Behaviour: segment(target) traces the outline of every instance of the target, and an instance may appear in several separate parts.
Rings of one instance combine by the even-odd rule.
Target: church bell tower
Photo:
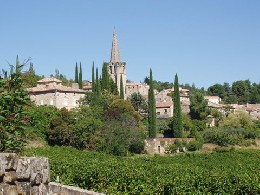
[[[119,91],[120,89],[120,79],[122,75],[123,86],[124,92],[125,95],[126,77],[126,62],[122,62],[120,56],[119,46],[118,43],[117,34],[115,30],[114,30],[113,34],[112,45],[110,62],[108,64],[108,72],[111,77],[116,84]]]

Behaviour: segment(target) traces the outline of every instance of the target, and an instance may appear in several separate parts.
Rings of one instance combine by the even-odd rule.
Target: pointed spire
[[[113,37],[112,44],[111,57],[110,62],[121,62],[119,48],[117,36],[117,34],[114,28]]]

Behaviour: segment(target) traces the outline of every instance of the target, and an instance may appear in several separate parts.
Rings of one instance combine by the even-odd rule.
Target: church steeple
[[[111,57],[110,62],[121,62],[120,55],[119,47],[118,43],[117,34],[115,30],[114,29],[113,35],[112,46],[111,53]]]

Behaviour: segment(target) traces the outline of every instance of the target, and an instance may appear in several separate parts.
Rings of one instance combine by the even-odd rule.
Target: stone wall
[[[0,153],[0,195],[97,195],[102,194],[91,191],[81,189],[77,187],[68,186],[57,183],[50,182],[50,166],[47,158],[41,157],[19,157],[13,153]]]
[[[196,139],[194,138],[153,138],[149,138],[145,140],[145,151],[150,154],[164,154],[165,152],[165,148],[169,145],[174,144],[175,139],[176,140],[180,140],[181,141],[183,140],[187,142],[193,141]]]

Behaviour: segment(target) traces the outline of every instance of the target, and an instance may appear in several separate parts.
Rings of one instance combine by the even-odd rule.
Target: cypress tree
[[[152,74],[152,70],[150,68],[150,82],[149,80],[150,86],[148,96],[148,129],[149,137],[152,138],[156,138],[157,133],[156,130],[156,107],[154,91],[154,86]]]
[[[82,74],[82,68],[81,63],[80,61],[80,65],[79,76],[78,80],[79,84],[79,88],[82,89],[83,87]]]
[[[76,61],[75,72],[75,81],[73,82],[78,83],[79,82],[78,75],[78,66]]]
[[[109,82],[109,77],[107,67],[107,63],[104,62],[102,68],[102,75],[101,84],[101,88],[102,90],[106,90],[111,91],[110,89]]]
[[[97,97],[100,97],[101,93],[100,87],[100,83],[98,75],[98,68],[96,68],[96,74],[95,89],[95,93]]]
[[[95,71],[94,66],[94,62],[93,60],[92,71],[92,92],[95,93]]]
[[[121,74],[120,81],[120,98],[123,99],[124,99],[124,88],[123,83],[122,76]]]
[[[173,136],[177,138],[179,138],[183,137],[183,129],[182,120],[181,111],[180,96],[178,80],[178,77],[176,73],[174,83],[174,90],[173,99],[174,103],[173,118]]]

